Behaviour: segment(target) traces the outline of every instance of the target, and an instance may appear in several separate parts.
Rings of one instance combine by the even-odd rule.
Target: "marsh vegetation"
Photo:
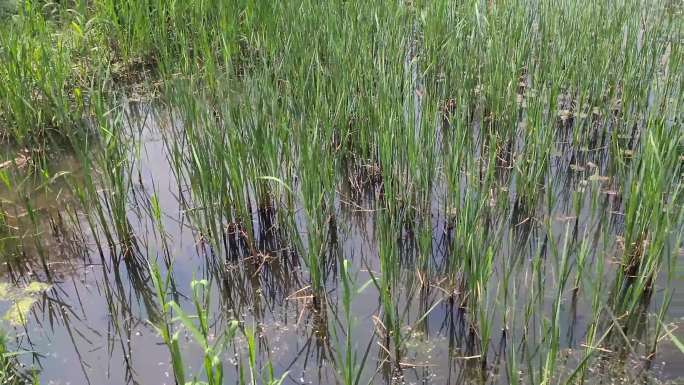
[[[520,384],[681,383],[684,379],[684,129],[684,4],[676,0],[554,1],[540,0],[392,1],[112,0],[20,1],[0,4],[0,314],[0,381],[9,383],[134,384]]]

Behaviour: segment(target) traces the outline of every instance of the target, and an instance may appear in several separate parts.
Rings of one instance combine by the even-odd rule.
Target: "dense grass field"
[[[684,384],[684,5],[681,0],[432,0],[368,1],[142,0],[0,1],[0,382],[11,384],[459,384]]]

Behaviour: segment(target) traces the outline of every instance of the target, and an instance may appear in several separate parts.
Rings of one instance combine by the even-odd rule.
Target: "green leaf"
[[[177,319],[179,319],[185,328],[190,331],[193,337],[198,344],[200,344],[203,350],[207,351],[209,347],[206,340],[203,334],[195,327],[194,323],[186,313],[182,310],[178,304],[173,301],[170,301],[169,304],[177,314]]]

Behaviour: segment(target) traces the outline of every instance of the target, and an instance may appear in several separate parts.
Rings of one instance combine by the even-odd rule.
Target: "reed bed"
[[[47,171],[56,153],[70,153],[77,161],[79,172],[58,176],[68,181],[67,226],[84,232],[89,253],[99,258],[110,313],[136,317],[123,298],[140,297],[146,317],[167,347],[175,383],[296,383],[289,366],[270,356],[266,314],[274,308],[296,310],[297,326],[332,374],[321,383],[408,383],[449,373],[446,383],[570,384],[595,383],[617,375],[628,381],[647,381],[664,340],[682,349],[668,313],[680,278],[684,215],[683,44],[684,8],[676,1],[620,0],[611,2],[526,0],[500,1],[297,2],[113,0],[53,2],[24,1],[9,10],[0,29],[0,131],[7,143],[0,174],[8,190],[46,174],[40,191],[53,191],[55,181]],[[10,225],[2,203],[0,250],[21,250],[32,239],[49,282],[49,256],[40,242],[40,221],[51,214],[31,209],[29,198],[23,201],[27,221]],[[189,257],[176,238],[192,235],[195,278],[190,292],[176,281],[179,261]],[[166,164],[169,187],[144,179],[145,162]],[[187,371],[185,344],[201,347],[202,372],[194,377]],[[432,346],[445,339],[448,359],[431,361],[416,348]],[[163,144],[155,160],[143,153],[150,132]],[[30,168],[17,169],[17,153],[31,151]],[[354,313],[369,297],[376,303],[371,316]],[[370,342],[358,343],[353,336],[371,329]],[[232,353],[233,374],[223,368]],[[160,199],[166,187],[174,199]],[[117,332],[125,334],[126,324],[116,324]]]

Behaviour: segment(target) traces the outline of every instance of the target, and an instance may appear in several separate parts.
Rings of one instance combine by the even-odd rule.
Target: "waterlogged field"
[[[684,65],[684,4],[680,1],[498,0],[420,1],[81,0],[52,2],[0,1],[0,383],[87,384],[684,384]]]

